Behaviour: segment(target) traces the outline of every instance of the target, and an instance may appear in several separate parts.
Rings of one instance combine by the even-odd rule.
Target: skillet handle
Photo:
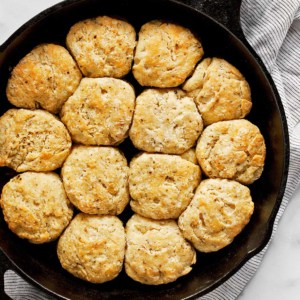
[[[200,11],[211,17],[218,22],[227,28],[231,32],[235,35],[243,42],[247,42],[241,27],[240,18],[240,11],[242,0],[180,0],[184,3],[199,11]]]

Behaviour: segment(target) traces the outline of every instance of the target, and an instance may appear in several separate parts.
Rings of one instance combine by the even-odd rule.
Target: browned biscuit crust
[[[80,212],[72,221],[60,238],[57,247],[57,252],[59,260],[63,268],[73,275],[83,280],[94,283],[102,283],[112,280],[119,275],[120,271],[122,270],[125,252],[125,231],[122,223],[116,216],[102,216],[88,215]]]
[[[130,127],[129,135],[135,147],[141,150],[149,152],[156,152],[170,154],[181,154],[194,146],[203,129],[202,119],[193,100],[189,97],[180,89],[147,89],[137,97],[135,111],[131,128]]]
[[[189,29],[177,24],[169,23],[158,20],[153,20],[143,25],[140,29],[137,46],[134,58],[133,75],[142,86],[147,86],[165,88],[176,87],[183,83],[187,77],[191,74],[195,67],[197,62],[200,60],[204,53],[201,43]]]
[[[192,76],[187,80],[183,86],[183,89],[187,92],[189,96],[193,97],[202,116],[204,124],[207,125],[220,121],[244,118],[250,111],[252,106],[251,95],[249,84],[239,70],[225,60],[214,57],[204,59],[197,67]]]
[[[195,148],[191,148],[180,155],[183,159],[187,159],[186,160],[191,162],[197,165],[199,165],[199,164],[196,154],[196,150]]]
[[[50,172],[46,173],[26,172],[13,177],[3,188],[0,201],[5,220],[12,231],[21,238],[26,239],[32,243],[39,244],[55,240],[62,232],[72,219],[73,213],[73,207],[68,199],[64,190],[62,182],[59,176],[55,173]]]
[[[198,251],[205,252],[210,252],[217,251],[230,244],[233,240],[242,230],[249,221],[254,209],[254,204],[251,197],[249,188],[235,181],[224,179],[206,179],[201,182],[197,190],[193,199],[187,208],[178,219],[178,224],[185,238],[191,242]]]
[[[62,121],[70,131],[73,141],[87,145],[116,145],[122,142],[128,135],[129,128],[132,120],[135,103],[135,92],[132,86],[124,80],[111,78],[83,78],[78,88],[75,92],[64,105],[61,111],[60,116]]]
[[[261,176],[264,167],[266,154],[266,148],[264,139],[258,127],[247,120],[243,119],[241,120],[221,121],[210,125],[206,127],[198,141],[196,149],[196,155],[202,169],[207,176],[213,178],[222,178],[233,179],[245,184],[251,184]]]
[[[64,47],[54,44],[41,44],[36,47],[21,60],[14,68],[8,82],[6,91],[8,100],[14,105],[21,108],[33,109],[38,108],[42,108],[52,113],[58,113],[64,103],[73,93],[79,84],[82,76],[80,70],[70,54]]]
[[[125,255],[125,270],[128,276],[134,280],[149,285],[157,285],[169,283],[174,281],[180,277],[186,275],[192,270],[192,266],[196,261],[196,253],[192,246],[184,238],[175,220],[153,220],[134,214],[127,223],[125,229],[126,230],[127,244]]]
[[[70,136],[64,124],[56,117],[48,112],[42,110],[10,109],[5,114],[0,117],[0,166],[7,166],[19,172],[30,171],[51,171],[61,167],[64,161],[69,154],[72,145]]]
[[[132,199],[130,202],[131,208],[137,213],[143,216],[154,219],[177,219],[190,202],[194,195],[194,191],[198,185],[201,179],[201,172],[198,166],[176,155],[143,153],[132,160],[130,164],[129,181],[129,188]]]
[[[121,213],[129,202],[128,179],[128,172],[129,170],[126,159],[119,149],[111,147],[83,146],[74,146],[71,153],[68,157],[63,165],[61,173],[65,189],[70,200],[77,208],[83,212],[91,214],[102,214],[117,215]]]
[[[130,71],[133,58],[133,54],[136,44],[136,33],[134,28],[126,21],[106,16],[98,16],[100,17],[83,20],[72,26],[67,36],[66,41],[68,48],[75,58],[83,74],[88,77],[111,77],[120,78],[126,75]]]

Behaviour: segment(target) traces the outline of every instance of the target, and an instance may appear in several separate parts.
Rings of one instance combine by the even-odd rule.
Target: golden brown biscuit
[[[203,129],[202,119],[192,98],[187,97],[185,93],[179,89],[147,89],[140,94],[136,100],[136,106],[132,124],[129,135],[135,147],[141,150],[149,152],[156,152],[170,154],[181,154],[194,146],[199,136]]]
[[[7,166],[19,172],[30,171],[51,171],[60,167],[70,152],[71,146],[71,139],[67,130],[62,122],[53,115],[48,112],[42,110],[10,109],[5,114],[0,117],[0,166]]]
[[[72,221],[60,238],[57,247],[57,252],[59,260],[63,268],[76,277],[94,283],[103,283],[114,279],[122,270],[125,252],[125,231],[122,223],[116,216],[102,216],[88,215],[80,212]]]
[[[192,148],[188,150],[180,155],[182,157],[180,158],[186,159],[186,160],[191,162],[197,165],[199,165],[199,163],[197,159],[196,153],[196,149],[194,148]]]
[[[119,149],[111,147],[83,146],[74,146],[71,153],[68,157],[63,165],[61,173],[66,192],[70,200],[77,208],[83,212],[91,214],[105,214],[116,215],[121,213],[129,202],[128,179],[128,174],[129,170],[126,159]]]
[[[178,24],[169,23],[158,20],[153,20],[143,25],[139,32],[138,41],[134,58],[133,74],[137,81],[143,86],[147,86],[165,88],[176,87],[183,83],[187,77],[191,74],[198,62],[204,54],[202,46],[200,42],[190,30]]]
[[[107,16],[98,16],[100,17],[83,20],[72,26],[67,36],[66,41],[67,46],[75,58],[83,74],[88,77],[111,77],[120,78],[126,75],[130,71],[133,58],[133,54],[136,44],[136,33],[134,28],[128,22]]]
[[[251,197],[249,188],[235,181],[224,179],[206,179],[201,182],[197,190],[193,199],[187,208],[178,219],[178,224],[185,238],[191,242],[198,251],[205,252],[210,252],[217,251],[230,244],[233,240],[242,230],[249,221],[254,209],[254,204]]]
[[[134,214],[127,223],[125,228],[127,240],[127,245],[125,253],[125,270],[128,276],[134,280],[149,285],[158,285],[172,282],[187,274],[192,270],[192,266],[196,261],[196,254],[194,248],[183,237],[175,220],[153,220]]]
[[[62,46],[54,44],[41,44],[36,47],[22,59],[14,68],[8,82],[6,91],[8,100],[14,105],[18,107],[30,109],[41,108],[53,113],[58,113],[64,103],[73,93],[79,84],[82,76],[80,71],[69,52]]]
[[[193,97],[202,116],[204,124],[208,125],[219,121],[244,118],[250,111],[252,106],[250,87],[243,75],[232,65],[223,59],[214,57],[204,59],[196,68],[192,76],[187,80],[183,86],[183,90],[187,91],[189,96]]]
[[[124,81],[119,79],[109,78],[83,78],[78,88],[75,92],[64,105],[60,114],[62,122],[67,126],[71,134],[73,141],[87,145],[116,145],[122,142],[128,135],[128,131],[132,120],[135,103],[135,92],[131,85]]]
[[[258,127],[247,120],[244,119],[240,120],[234,120],[217,122],[206,127],[198,141],[196,149],[196,155],[202,169],[207,176],[213,178],[222,178],[233,179],[245,184],[251,184],[261,176],[265,162],[266,150],[264,139]]]
[[[13,177],[3,188],[0,201],[5,220],[12,231],[21,238],[26,239],[32,243],[39,244],[55,240],[62,232],[72,219],[73,213],[73,207],[68,199],[64,190],[62,182],[59,176],[55,173],[50,172],[46,173],[26,172]]]
[[[190,202],[201,179],[201,172],[198,166],[176,155],[143,153],[131,161],[129,175],[129,187],[131,198],[130,204],[133,211],[143,216],[154,219],[173,219],[178,218]]]

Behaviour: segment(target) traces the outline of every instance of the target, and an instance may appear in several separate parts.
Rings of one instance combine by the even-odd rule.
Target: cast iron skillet
[[[62,269],[56,256],[56,242],[44,245],[32,245],[18,238],[9,231],[1,214],[0,219],[0,243],[1,249],[25,278],[51,294],[60,298],[86,299],[178,299],[195,298],[205,294],[218,286],[230,277],[248,260],[265,246],[270,238],[275,217],[282,199],[287,179],[289,156],[289,145],[287,124],[282,104],[274,84],[261,61],[245,40],[239,24],[239,9],[241,0],[232,1],[222,0],[185,1],[165,0],[69,0],[58,4],[44,11],[24,25],[0,47],[0,82],[1,116],[10,106],[5,95],[5,87],[12,67],[35,46],[42,42],[55,42],[64,45],[65,37],[71,25],[82,19],[107,14],[125,17],[138,30],[142,24],[152,19],[160,18],[178,22],[196,32],[202,40],[206,56],[220,56],[234,65],[244,74],[252,89],[253,109],[247,118],[259,127],[266,140],[267,152],[266,164],[262,177],[250,187],[255,206],[255,212],[250,222],[233,243],[222,250],[211,254],[198,254],[197,263],[192,272],[173,283],[161,286],[146,286],[133,281],[122,272],[117,279],[107,283],[98,285],[90,284],[75,278]],[[15,173],[7,168],[0,168],[0,189]],[[134,153],[132,145],[127,141],[122,144],[122,148],[129,160]],[[125,78],[133,83],[138,94],[142,89],[130,75]],[[131,214],[127,209],[120,217],[125,221]]]

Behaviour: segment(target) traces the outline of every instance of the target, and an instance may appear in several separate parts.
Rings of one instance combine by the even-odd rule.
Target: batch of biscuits
[[[198,252],[214,252],[228,246],[250,221],[255,207],[248,187],[261,176],[265,162],[266,150],[264,139],[258,127],[246,119],[252,107],[250,86],[239,70],[223,58],[206,56],[199,38],[190,29],[178,24],[161,20],[152,20],[135,29],[129,21],[108,16],[100,16],[76,22],[70,29],[66,37],[66,45],[46,43],[37,45],[13,67],[6,89],[7,100],[13,105],[0,118],[0,166],[10,168],[18,173],[4,185],[0,201],[4,218],[10,230],[19,237],[35,244],[57,242],[57,256],[63,269],[79,279],[95,283],[107,282],[117,277],[123,269],[130,278],[143,284],[156,285],[170,283],[191,272]],[[139,152],[129,161],[119,147],[128,138]],[[133,213],[125,224],[120,217],[127,206]],[[133,85],[125,79],[129,73],[142,90],[137,94]]]

